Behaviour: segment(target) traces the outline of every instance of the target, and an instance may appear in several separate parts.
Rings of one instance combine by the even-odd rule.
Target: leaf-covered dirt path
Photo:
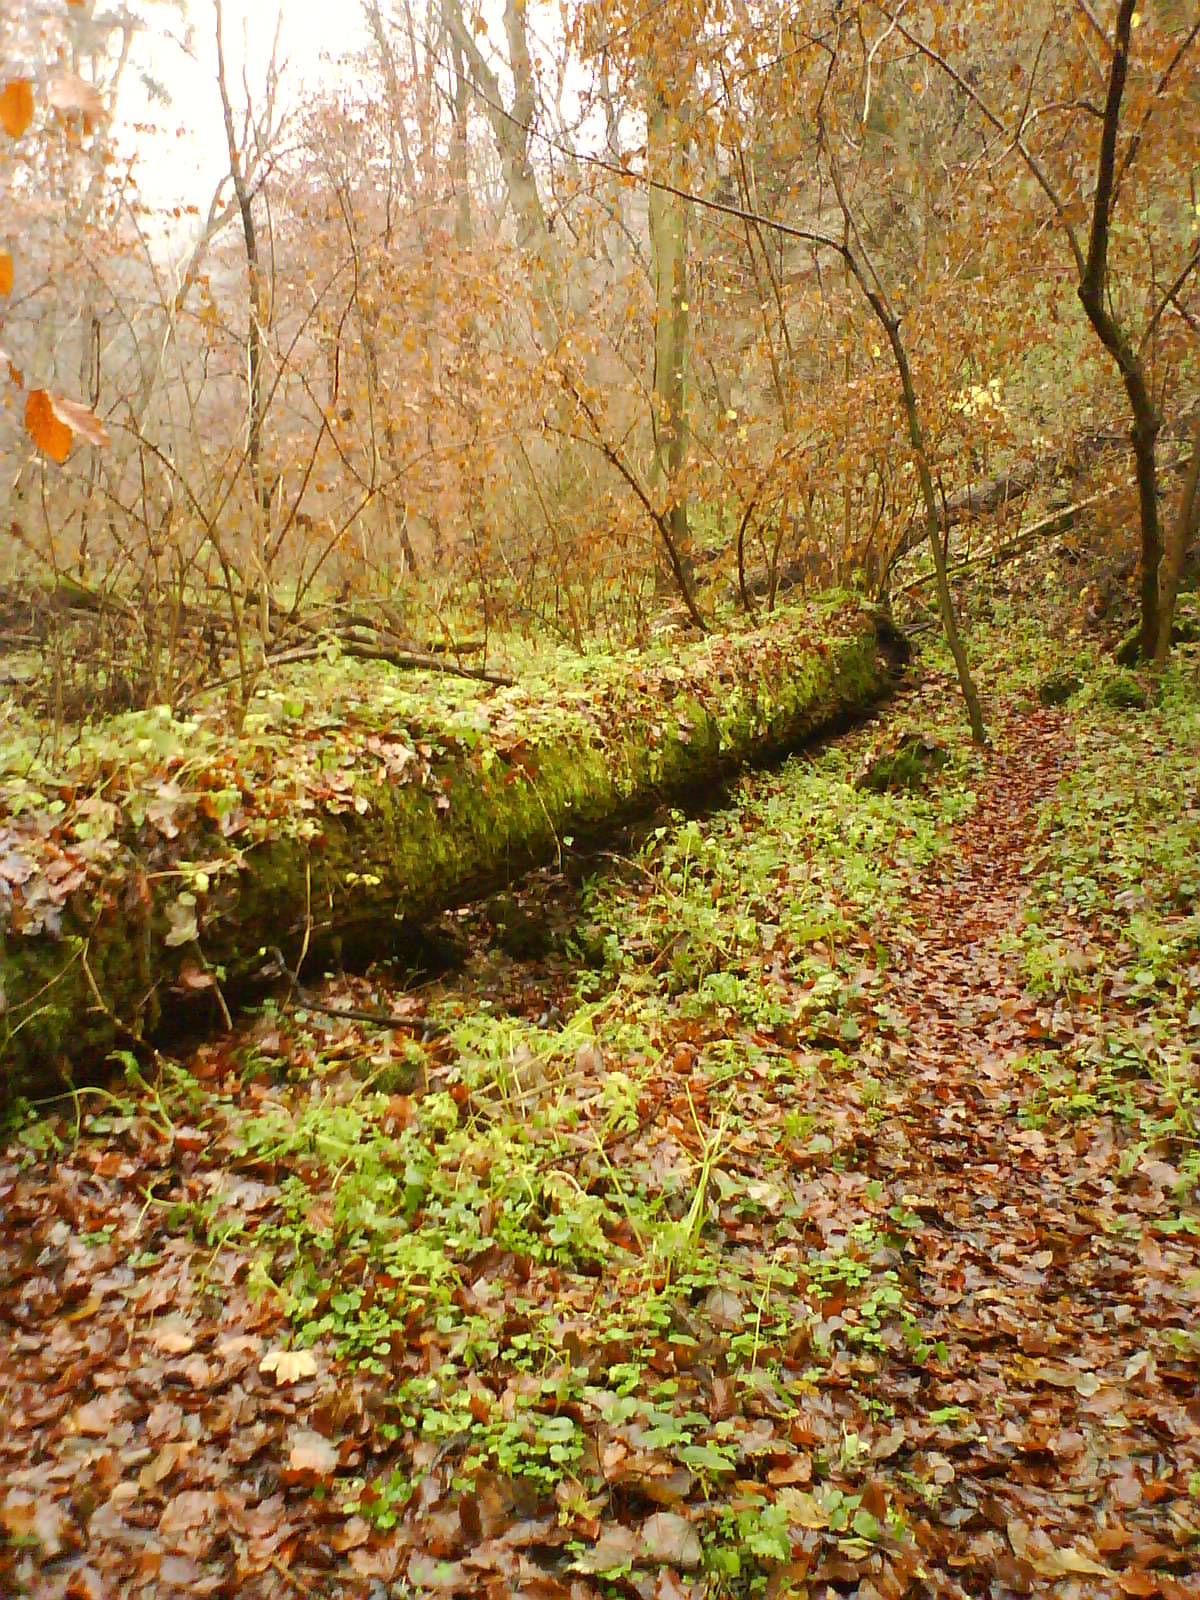
[[[967,1593],[1042,1593],[1054,1579],[1074,1578],[1075,1592],[1179,1595],[1200,1593],[1196,1503],[1187,1493],[1200,1461],[1200,1406],[1195,1359],[1178,1364],[1153,1349],[1164,1329],[1191,1334],[1200,1290],[1196,1235],[1156,1236],[1151,1220],[1169,1210],[1162,1193],[1181,1184],[1178,1167],[1150,1159],[1122,1182],[1122,1148],[1107,1125],[1093,1121],[1042,1128],[1031,1114],[1030,1056],[1052,1059],[1080,1037],[1117,1021],[1118,1001],[1099,992],[1032,1006],[1018,972],[1013,937],[1028,901],[1036,820],[1075,754],[1059,713],[1030,712],[1005,729],[957,848],[923,874],[909,901],[916,930],[892,980],[893,999],[908,1025],[908,1039],[890,1052],[901,1089],[875,1160],[919,1218],[912,1301],[945,1354],[921,1379],[881,1384],[897,1413],[896,1447],[919,1447],[910,1470],[929,1495],[930,1511],[914,1530],[927,1559],[955,1574]]]
[[[868,796],[849,782],[863,742],[746,782],[729,810],[660,828],[578,894],[531,885],[467,923],[476,951],[463,974],[408,993],[379,978],[330,982],[323,1003],[389,1013],[387,1027],[300,1007],[295,994],[148,1085],[142,1077],[23,1125],[0,1159],[0,1593],[39,1595],[461,1595],[674,1600],[686,1596],[1195,1596],[1200,1590],[1200,1221],[1196,1192],[1200,971],[1195,882],[1197,717],[1171,705],[1136,728],[1100,707],[1046,712],[1017,698],[997,720],[995,752],[961,754],[930,795]],[[932,676],[919,710],[937,722],[942,689]]]

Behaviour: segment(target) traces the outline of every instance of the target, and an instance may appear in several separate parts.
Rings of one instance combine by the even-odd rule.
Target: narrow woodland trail
[[[921,1550],[968,1594],[1046,1593],[1055,1580],[1069,1580],[1062,1594],[1200,1595],[1200,1551],[1185,1558],[1170,1533],[1173,1499],[1179,1525],[1187,1526],[1186,1484],[1200,1463],[1200,1405],[1195,1368],[1154,1356],[1149,1331],[1173,1326],[1181,1341],[1194,1327],[1200,1259],[1195,1236],[1165,1241],[1145,1226],[1180,1173],[1153,1160],[1125,1186],[1118,1183],[1121,1151],[1105,1118],[1044,1131],[1031,1120],[1029,1055],[1051,1059],[1075,1038],[1082,1010],[1101,1041],[1120,1004],[1092,995],[1077,1006],[1029,1005],[1011,943],[1027,901],[1035,821],[1073,756],[1059,713],[1033,710],[1002,730],[974,814],[959,826],[958,848],[916,883],[909,903],[916,936],[890,982],[908,1037],[889,1051],[897,1088],[873,1163],[921,1220],[912,1302],[943,1356],[925,1379],[883,1383],[908,1443],[921,1436],[931,1510],[915,1524]],[[945,1418],[942,1429],[929,1430],[930,1412]],[[1165,1560],[1174,1574],[1146,1570]]]
[[[579,898],[562,883],[565,936],[537,956],[503,954],[490,927],[465,970],[413,993],[376,979],[332,979],[327,1000],[356,1008],[341,1019],[285,1001],[173,1067],[30,1123],[0,1156],[0,1581],[0,1595],[73,1596],[527,1596],[532,1600],[786,1600],[1200,1595],[1200,1229],[1195,1190],[1195,1062],[1182,1036],[1200,1025],[1200,964],[1131,976],[1120,916],[1078,917],[1053,896],[1055,842],[1041,822],[1065,771],[1092,755],[1069,712],[1011,710],[966,789],[878,799],[853,788],[843,752],[749,779],[727,810],[661,829]],[[1032,982],[1030,959],[1057,961],[1054,982]],[[533,933],[546,934],[547,906],[531,899]]]

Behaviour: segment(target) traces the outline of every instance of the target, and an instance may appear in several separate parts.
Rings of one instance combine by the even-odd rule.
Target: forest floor
[[[0,1163],[0,1594],[619,1596],[1196,1596],[1200,1587],[1200,653],[1188,646],[1159,683],[1116,672],[1081,638],[1045,636],[1021,592],[988,596],[973,636],[994,745],[982,754],[966,744],[946,665],[934,650],[885,718],[819,753],[746,778],[707,816],[667,818],[569,879],[543,874],[459,918],[470,954],[461,970],[415,983],[384,966],[361,978],[311,976],[184,1060],[129,1065],[125,1081],[21,1116]],[[870,752],[910,725],[946,741],[951,761],[922,788],[877,796],[853,782]],[[1041,706],[1035,690],[1053,666],[1078,671],[1079,689],[1062,708]]]

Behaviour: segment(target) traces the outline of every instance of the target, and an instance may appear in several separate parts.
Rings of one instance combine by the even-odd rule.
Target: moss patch
[[[80,881],[46,911],[32,897],[14,898],[0,926],[2,1094],[42,1089],[88,1067],[211,995],[214,980],[234,989],[261,965],[263,947],[277,945],[292,962],[304,947],[315,957],[386,942],[398,923],[416,923],[510,882],[524,872],[665,802],[720,781],[742,765],[772,758],[867,707],[890,688],[899,666],[895,640],[872,611],[847,602],[838,608],[782,613],[760,629],[701,641],[674,657],[631,657],[580,683],[577,665],[541,680],[538,698],[465,696],[438,706],[435,684],[420,728],[386,721],[384,703],[365,701],[354,724],[342,717],[314,760],[302,743],[282,771],[283,746],[255,747],[262,787],[249,779],[243,751],[209,740],[206,767],[148,761],[123,791],[109,773],[88,797],[73,793],[73,816],[87,819],[104,806],[104,838],[58,828],[52,853],[21,810],[6,825],[23,864],[63,863]]]

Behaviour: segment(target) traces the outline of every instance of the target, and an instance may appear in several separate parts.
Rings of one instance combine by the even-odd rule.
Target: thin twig
[[[315,1596],[318,1592],[282,1563],[276,1554],[272,1553],[268,1562],[269,1566],[288,1582],[300,1593],[307,1596]]]

